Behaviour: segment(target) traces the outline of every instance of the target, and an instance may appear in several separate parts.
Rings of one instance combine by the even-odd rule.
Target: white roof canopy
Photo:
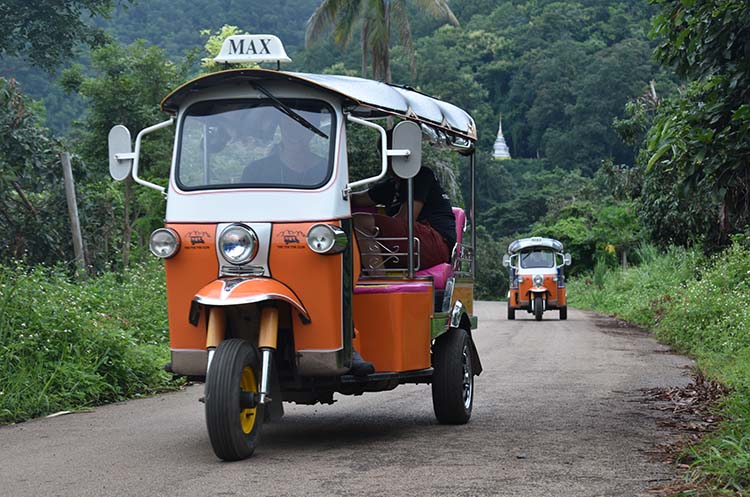
[[[559,241],[551,238],[535,237],[520,239],[514,241],[509,245],[508,250],[509,253],[515,253],[526,250],[536,248],[544,248],[554,250],[558,252],[563,252],[563,244]]]
[[[198,91],[222,85],[242,82],[287,81],[303,85],[308,85],[338,94],[348,100],[347,111],[358,117],[367,118],[377,118],[394,116],[420,123],[433,141],[444,141],[446,145],[470,151],[477,137],[474,120],[468,113],[454,105],[434,98],[407,87],[401,87],[362,78],[335,75],[299,73],[261,69],[234,69],[208,74],[193,80],[176,89],[162,101],[162,110],[174,114],[187,96]]]

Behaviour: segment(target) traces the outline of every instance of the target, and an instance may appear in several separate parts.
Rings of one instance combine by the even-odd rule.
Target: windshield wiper
[[[255,82],[251,82],[250,84],[266,96],[273,102],[275,107],[307,129],[326,139],[329,138],[327,134],[311,123],[273,95],[259,83]]]

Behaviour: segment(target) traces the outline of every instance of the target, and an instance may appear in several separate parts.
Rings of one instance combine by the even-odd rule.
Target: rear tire
[[[473,395],[474,377],[472,365],[472,354],[470,338],[466,330],[456,328],[437,338],[433,347],[432,362],[434,370],[432,382],[432,394],[434,411],[437,419],[441,424],[466,424],[471,416],[473,405]]]
[[[256,347],[250,342],[240,339],[229,339],[220,343],[215,352],[208,375],[205,390],[205,402],[206,420],[210,442],[217,457],[226,461],[237,461],[251,456],[256,448],[264,419],[264,406],[242,407],[241,402],[242,394],[257,394],[260,374],[260,362]]]
[[[541,321],[544,310],[543,303],[543,299],[541,295],[535,297],[534,302],[534,312],[535,318],[537,321]]]
[[[567,320],[567,306],[564,306],[560,308],[559,313],[559,319],[562,320]]]

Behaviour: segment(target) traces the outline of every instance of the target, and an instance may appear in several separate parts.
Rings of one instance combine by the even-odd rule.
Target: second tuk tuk
[[[131,175],[135,182],[160,191],[166,196],[166,223],[151,235],[150,250],[165,261],[171,355],[170,372],[205,381],[205,413],[210,444],[219,459],[236,460],[252,456],[264,423],[282,417],[284,402],[333,404],[335,394],[353,395],[388,390],[406,383],[432,383],[432,403],[439,423],[466,424],[473,409],[474,377],[483,371],[472,334],[478,322],[473,313],[475,235],[473,210],[475,123],[469,114],[455,106],[410,89],[354,77],[300,73],[263,69],[229,69],[196,78],[173,91],[161,103],[170,119],[138,132],[133,152],[128,129],[116,125],[109,134],[111,175],[117,180]],[[378,241],[383,259],[389,261],[388,271],[362,270],[350,199],[352,190],[377,181],[386,176],[390,160],[393,173],[408,181],[420,170],[422,140],[466,156],[472,189],[468,209],[454,208],[458,239],[450,263],[428,268],[420,266],[412,215],[405,253],[394,252],[391,239]],[[138,166],[142,138],[149,133],[173,124],[177,127],[168,185],[158,185],[142,178]],[[355,182],[349,175],[346,123],[367,128],[380,137],[380,173]],[[270,35],[228,37],[217,62],[288,61],[279,39]],[[353,349],[375,365],[375,373],[363,377],[350,374]],[[383,125],[388,117],[398,122],[389,141]],[[293,168],[282,167],[277,154],[291,154]]]
[[[535,237],[515,240],[508,246],[508,253],[503,258],[503,265],[509,268],[509,288],[507,308],[507,319],[514,320],[516,310],[524,310],[534,315],[536,320],[542,320],[544,311],[557,308],[561,320],[567,319],[567,306],[565,280],[563,267],[571,264],[570,254],[563,254],[563,244],[557,240],[549,238]]]

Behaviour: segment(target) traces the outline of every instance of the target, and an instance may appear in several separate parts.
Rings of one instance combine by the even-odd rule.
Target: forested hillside
[[[480,187],[477,218],[483,229],[482,248],[497,253],[509,238],[527,232],[552,209],[552,215],[559,214],[559,206],[574,199],[600,200],[609,195],[607,188],[596,188],[591,179],[603,163],[632,165],[638,143],[623,141],[612,124],[615,119],[624,119],[626,103],[646,93],[652,80],[659,95],[674,88],[674,77],[654,63],[651,54],[655,44],[647,36],[654,8],[644,1],[521,1],[479,2],[462,0],[451,3],[460,26],[451,26],[418,10],[416,4],[409,6],[414,65],[402,47],[403,35],[394,34],[391,62],[394,82],[409,85],[457,104],[471,112],[478,124]],[[361,74],[360,52],[356,34],[345,47],[326,36],[306,49],[304,45],[305,23],[318,4],[312,0],[295,0],[269,10],[264,2],[160,1],[118,4],[108,16],[96,18],[96,24],[122,48],[121,57],[153,46],[166,59],[183,65],[184,78],[196,73],[207,35],[228,24],[246,31],[275,33],[283,39],[293,60],[291,70]],[[63,85],[55,78],[71,61],[61,62],[50,74],[15,59],[4,59],[3,75],[18,78],[22,90],[47,106],[47,126],[81,144],[101,141],[100,146],[87,145],[79,151],[86,171],[102,160],[105,115],[98,118],[102,129],[92,130],[91,98],[76,83],[89,76],[100,77],[116,67],[114,59],[103,65],[102,55],[81,50],[79,69],[64,72]],[[577,240],[562,232],[563,241],[573,243],[574,255],[587,265],[609,240]],[[500,116],[513,161],[495,163],[490,156]],[[485,288],[486,296],[503,294],[503,275],[487,265],[488,278],[497,283]],[[156,106],[159,97],[154,95],[143,104]],[[137,39],[144,40],[140,49],[131,44]],[[148,213],[149,218],[159,219],[159,213]],[[555,218],[543,222],[554,225]]]

